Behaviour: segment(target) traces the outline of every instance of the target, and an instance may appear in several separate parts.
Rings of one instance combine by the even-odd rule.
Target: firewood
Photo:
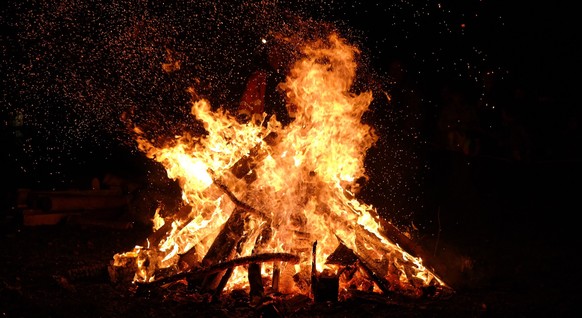
[[[214,273],[221,272],[227,269],[247,265],[252,263],[279,262],[286,262],[294,264],[299,263],[300,259],[297,255],[286,253],[265,253],[263,254],[258,254],[234,259],[224,262],[208,266],[204,268],[194,271],[182,272],[150,282],[136,282],[138,288],[156,288],[171,282],[183,279],[202,278]]]
[[[262,280],[261,269],[261,263],[252,263],[248,265],[248,280],[250,288],[249,295],[251,304],[258,305],[264,296],[264,289]]]
[[[338,301],[339,289],[339,277],[331,275],[320,274],[315,282],[313,289],[313,297],[314,301],[318,303],[325,302],[334,302]]]
[[[228,281],[232,275],[234,269],[235,268],[231,267],[226,270],[222,276],[218,285],[215,289],[213,293],[213,300],[218,300],[220,296]],[[237,245],[236,250],[236,255],[240,254],[242,250],[243,244],[245,240],[241,239]]]
[[[378,262],[375,254],[385,250],[382,242],[376,237],[360,226],[350,226],[350,233],[356,232],[355,249],[350,249],[360,262],[362,267],[370,277],[378,286],[383,292],[388,292],[390,284],[386,278],[387,274],[387,264],[383,262]],[[347,246],[343,238],[336,234],[336,236],[340,242],[340,244]]]
[[[274,262],[273,267],[272,282],[271,289],[272,287],[272,292],[276,292],[275,293],[279,292],[279,286],[281,271],[280,266],[280,262]]]
[[[345,266],[350,265],[353,263],[363,270],[366,274],[380,289],[383,293],[388,294],[390,291],[388,281],[376,273],[380,272],[385,272],[384,269],[378,268],[377,266],[373,266],[376,262],[368,256],[367,256],[365,252],[357,253],[361,256],[356,255],[354,251],[345,246],[345,245],[339,237],[340,244],[334,253],[326,260],[331,264],[341,264]],[[341,256],[341,258],[337,258]]]
[[[221,278],[219,283],[212,295],[213,302],[214,301],[218,301],[223,290],[225,288],[228,281],[232,275],[234,268],[232,267],[227,269]]]
[[[262,147],[262,142],[251,148],[248,154],[240,159],[232,166],[230,170],[236,177],[240,179],[244,177],[256,166],[258,162],[262,161],[268,154]],[[278,137],[276,133],[272,132],[263,138],[263,141],[267,144],[271,146],[275,145],[278,141]],[[249,180],[252,182],[253,180]]]
[[[164,239],[172,228],[172,222],[165,222],[164,225],[152,233],[144,243],[142,243],[142,246],[156,246],[160,243],[162,239]],[[173,217],[174,220],[184,221],[179,223],[183,224],[182,228],[187,225],[190,213],[191,213],[192,207],[188,205],[183,205]]]
[[[377,285],[382,289],[388,290],[390,286],[389,271],[389,259],[378,259],[378,255],[387,255],[394,251],[391,247],[387,246],[377,235],[370,232],[361,225],[357,223],[352,224],[334,213],[327,214],[334,220],[333,223],[342,231],[336,231],[336,233],[355,233],[355,242],[336,234],[339,241],[345,243],[366,267],[377,281]],[[373,211],[369,211],[381,227],[378,233],[386,240],[396,245],[406,253],[413,257],[418,257],[421,255],[427,257],[420,247],[416,245],[395,227],[389,223],[381,220]],[[356,215],[360,214],[347,204],[343,204],[347,212]],[[337,197],[334,199],[343,202],[342,198]],[[435,272],[432,269],[430,273],[437,277]],[[398,279],[395,277],[393,283],[398,283]],[[406,261],[401,260],[401,265],[407,267],[402,264]],[[322,211],[329,211],[324,207]],[[353,245],[347,244],[349,242],[353,242]],[[402,243],[404,247],[400,246]]]
[[[230,191],[226,185],[219,180],[215,179],[213,181],[215,185],[223,191],[234,203],[238,208],[244,210],[257,216],[264,219],[267,218],[265,213],[261,211],[256,209],[248,204],[240,200]]]
[[[334,264],[343,266],[347,266],[355,264],[358,260],[357,256],[353,253],[351,249],[347,248],[343,243],[340,243],[334,251],[326,260],[326,264]]]
[[[249,161],[261,160],[267,153],[261,150],[263,144],[259,142],[250,152],[248,156],[242,158],[226,173],[219,178],[214,175],[213,171],[208,171],[213,177],[213,183],[204,192],[203,196],[212,200],[225,195],[234,203],[234,208],[229,219],[223,226],[220,232],[211,245],[210,249],[204,257],[202,263],[207,266],[213,264],[226,261],[234,257],[233,250],[236,245],[243,239],[244,222],[242,222],[247,215],[253,214],[261,218],[266,219],[266,215],[253,207],[238,199],[222,181],[221,178],[230,178],[235,177],[240,179],[244,177],[248,172],[253,167]],[[167,236],[170,231],[174,230],[172,222],[166,222],[162,227],[157,230],[144,242],[143,246],[156,246]],[[196,213],[192,213],[192,207],[188,206],[183,206],[176,214],[172,216],[173,220],[180,220],[181,228],[176,229],[179,231],[193,220]],[[200,287],[206,289],[216,289],[220,283],[220,279],[223,275],[218,274],[205,278]],[[180,266],[183,268],[192,268],[198,265],[192,263],[197,261],[197,257],[190,257],[189,251],[186,251],[180,259]],[[273,145],[276,141],[277,137],[275,133],[271,133],[263,139],[266,144]],[[246,180],[248,184],[254,180]],[[220,293],[220,289],[216,292]]]
[[[312,246],[312,255],[311,276],[311,293],[314,298],[315,292],[316,294],[317,278],[316,259],[317,245],[317,241],[315,241]]]
[[[380,217],[375,211],[371,210],[369,212],[371,213],[374,219],[380,226],[379,231],[381,235],[391,242],[399,246],[403,250],[412,256],[415,257],[421,258],[424,266],[430,269],[436,276],[435,270],[438,266],[431,255],[425,251],[422,247],[400,231],[396,226]],[[367,233],[372,234],[367,231],[359,231],[359,233],[363,234]],[[348,209],[352,210],[348,205],[344,205]],[[360,226],[356,226],[363,230],[365,230]],[[382,246],[384,245],[380,242],[377,242]],[[377,241],[377,238],[373,240]]]
[[[413,256],[421,258],[424,266],[430,269],[434,272],[437,272],[440,267],[438,262],[421,246],[405,235],[394,225],[378,217],[378,221],[381,227],[380,232],[387,238],[399,246],[404,250]]]
[[[244,229],[244,218],[248,215],[245,209],[239,208],[235,208],[228,220],[227,220],[219,234],[215,238],[211,246],[202,260],[202,266],[209,266],[222,262],[231,260],[235,255],[235,247],[242,242],[239,241],[243,239]],[[217,287],[224,272],[216,272],[205,277],[201,287],[204,290],[213,290]]]
[[[390,292],[389,283],[384,278],[380,277],[367,265],[368,263],[362,261],[358,261],[357,263],[358,267],[362,269],[366,274],[378,287],[383,293],[387,295],[391,293]]]

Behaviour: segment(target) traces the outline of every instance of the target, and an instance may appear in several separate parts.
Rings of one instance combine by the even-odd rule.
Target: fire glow
[[[158,148],[136,128],[138,146],[147,156],[163,165],[169,178],[177,181],[181,187],[184,206],[180,211],[158,211],[155,216],[153,233],[145,247],[138,246],[132,251],[114,255],[114,266],[124,266],[134,259],[136,270],[133,282],[151,283],[170,273],[184,273],[235,259],[270,253],[287,253],[297,257],[297,262],[276,260],[260,264],[262,281],[275,285],[274,278],[277,272],[277,288],[279,292],[309,294],[312,275],[337,275],[340,291],[352,288],[398,291],[414,294],[426,286],[446,287],[445,283],[423,264],[421,259],[406,252],[383,233],[382,225],[375,208],[356,199],[354,181],[365,176],[364,161],[367,151],[379,139],[373,128],[362,123],[361,119],[373,99],[372,92],[352,93],[351,88],[356,75],[358,49],[348,44],[335,33],[326,38],[302,45],[301,57],[294,62],[286,79],[280,86],[297,112],[295,120],[285,127],[273,117],[263,114],[263,123],[239,123],[235,116],[222,109],[213,111],[208,100],[199,99],[192,102],[191,114],[204,124],[207,134],[203,136],[182,135],[176,137],[172,144]],[[340,247],[349,249],[369,271],[355,270],[349,276],[344,268],[327,260]],[[247,266],[235,266],[223,290],[248,289]],[[216,288],[216,283],[207,283],[207,287]],[[375,282],[369,278],[370,271],[376,278]]]

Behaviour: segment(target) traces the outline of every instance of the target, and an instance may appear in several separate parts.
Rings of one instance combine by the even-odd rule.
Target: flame
[[[310,271],[312,244],[316,241],[315,264],[318,272],[338,273],[338,267],[326,264],[327,259],[342,243],[356,253],[364,252],[379,264],[380,273],[396,288],[408,288],[415,285],[445,284],[422,264],[422,260],[409,254],[384,236],[374,207],[358,201],[350,190],[356,180],[365,176],[364,161],[367,150],[375,144],[378,138],[373,128],[362,123],[361,119],[373,99],[372,92],[355,93],[351,90],[356,74],[358,49],[348,44],[335,33],[326,38],[303,45],[300,58],[293,65],[286,79],[280,86],[296,114],[295,120],[285,127],[273,116],[267,121],[267,114],[263,114],[263,123],[240,124],[234,116],[224,109],[212,111],[209,101],[201,99],[192,102],[191,114],[202,122],[207,132],[204,136],[178,135],[170,146],[157,147],[136,127],[138,148],[165,167],[168,177],[179,182],[186,208],[163,218],[156,212],[154,229],[163,235],[148,248],[136,247],[133,251],[115,256],[116,264],[125,257],[137,257],[138,268],[134,281],[154,281],[156,270],[178,266],[181,255],[194,251],[194,263],[202,265],[203,259],[226,222],[236,214],[241,202],[253,209],[243,218],[245,239],[236,254],[241,257],[263,252],[285,252],[299,255],[300,263],[292,266],[281,264],[281,272],[299,273]],[[227,289],[246,285],[246,273],[238,268],[230,279]],[[275,269],[275,265],[264,264],[263,275],[270,275]],[[242,175],[236,175],[240,163],[247,161],[247,168]],[[302,291],[301,287],[289,282],[291,291]],[[373,244],[374,240],[381,242],[381,246]]]

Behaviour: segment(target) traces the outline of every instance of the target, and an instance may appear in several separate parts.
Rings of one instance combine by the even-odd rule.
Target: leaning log
[[[259,304],[261,300],[264,296],[264,288],[262,280],[261,269],[261,264],[256,262],[248,264],[248,280],[250,288],[249,294],[250,298],[251,304],[255,305]]]
[[[156,246],[160,243],[162,239],[166,238],[167,234],[171,231],[173,226],[173,222],[165,222],[163,226],[153,232],[148,238],[141,246]],[[173,217],[174,220],[182,221],[178,223],[183,225],[177,230],[180,230],[187,225],[188,221],[192,220],[191,212],[193,207],[186,205],[184,205],[177,211]]]
[[[262,147],[262,143],[259,143],[249,151],[249,154],[239,159],[229,170],[228,176],[234,176],[239,179],[243,179],[256,165],[256,163],[264,158],[267,153]],[[203,196],[212,200],[224,195],[231,199],[240,210],[244,210],[262,216],[262,212],[255,209],[244,202],[240,201],[219,178],[214,178],[212,184],[204,192]],[[164,226],[156,231],[148,238],[149,244],[156,246],[169,232],[172,228],[171,222],[167,222]],[[186,226],[193,218],[191,214],[192,206],[184,206],[172,216],[172,220],[181,220],[182,227]],[[272,145],[276,144],[278,138],[276,133],[270,133],[262,140],[268,145]],[[246,179],[247,183],[254,181]]]
[[[342,241],[351,249],[354,253],[373,273],[379,277],[385,278],[385,285],[386,287],[391,285],[387,278],[390,273],[388,272],[390,268],[383,262],[378,262],[377,257],[378,253],[389,253],[395,249],[386,245],[377,235],[372,233],[356,222],[353,224],[348,223],[336,214],[330,213],[331,217],[334,219],[334,223],[341,227],[348,233],[356,233],[355,245],[348,245],[347,238],[337,237]],[[424,251],[421,247],[406,236],[399,230],[395,226],[379,217],[372,209],[368,211],[379,226],[378,232],[381,237],[408,254],[406,257],[412,257],[422,259],[422,264],[436,279],[440,281],[440,279],[435,271],[435,264],[429,254]],[[349,204],[342,204],[349,214],[360,215]],[[340,197],[335,199],[344,202]]]
[[[392,246],[388,245],[376,234],[374,234],[356,222],[350,223],[339,215],[334,213],[329,213],[333,220],[333,224],[337,227],[336,236],[338,240],[349,248],[363,265],[371,279],[372,277],[380,289],[385,292],[401,288],[398,276],[398,270],[394,271],[395,267],[393,258],[396,257],[400,259],[399,266],[415,266],[408,256],[417,257],[417,255],[410,253],[399,246],[393,241],[379,233],[386,240],[390,242]],[[342,233],[355,234],[355,240],[348,237],[342,237]],[[356,213],[350,207],[346,205],[347,210]],[[391,229],[396,233],[396,228]],[[433,271],[430,272],[437,278]],[[407,277],[412,280],[414,277]],[[405,261],[410,264],[405,265]],[[407,252],[409,255],[402,254]]]
[[[358,260],[359,265],[366,273],[369,277],[380,289],[383,293],[388,293],[390,289],[390,282],[386,279],[387,271],[386,264],[377,262],[376,259],[365,246],[372,246],[374,251],[378,248],[378,251],[382,250],[381,246],[378,246],[374,240],[370,238],[370,236],[360,230],[356,229],[357,232],[359,232],[356,236],[356,249],[350,249]],[[344,241],[338,237],[340,244],[345,246]]]
[[[248,214],[244,209],[237,207],[223,226],[222,230],[218,234],[207,252],[201,262],[203,266],[208,266],[223,262],[228,261],[234,258],[236,253],[236,246],[242,244],[241,240],[245,239],[244,230],[245,219]],[[205,277],[204,281],[200,284],[203,290],[214,290],[219,285],[221,278],[225,273],[223,272],[216,272]]]
[[[232,275],[234,268],[231,267],[226,270],[223,274],[218,285],[214,290],[213,295],[213,300],[217,300],[219,299],[222,292],[229,280]],[[247,240],[245,239],[241,239],[237,245],[236,248],[236,255],[240,255],[241,251],[242,253],[243,243]]]
[[[435,260],[433,256],[429,253],[420,245],[416,243],[411,239],[407,236],[402,233],[398,228],[389,222],[377,217],[377,220],[380,225],[379,232],[385,237],[402,248],[404,250],[410,254],[415,257],[421,258],[424,266],[430,269],[435,272],[440,268],[439,264]]]

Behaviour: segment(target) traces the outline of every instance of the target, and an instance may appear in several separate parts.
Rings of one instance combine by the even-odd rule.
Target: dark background
[[[171,4],[131,1],[112,4],[106,1],[89,4],[74,0],[49,3],[41,1],[11,1],[3,5],[3,54],[2,139],[5,145],[2,163],[20,186],[67,187],[77,179],[98,176],[120,165],[132,166],[138,154],[127,126],[138,125],[157,138],[199,128],[189,114],[187,87],[195,87],[200,95],[210,99],[214,107],[235,108],[246,79],[255,64],[258,39],[270,31],[276,31],[300,18],[314,24],[324,21],[334,23],[343,35],[362,49],[363,88],[373,89],[376,98],[366,118],[383,137],[369,155],[368,172],[389,191],[381,199],[405,218],[419,209],[426,174],[426,160],[435,150],[456,150],[482,158],[539,162],[578,159],[580,134],[576,90],[578,83],[580,40],[576,33],[574,11],[560,3],[533,5],[526,2],[512,2],[511,6],[500,1],[455,1],[408,3],[377,3],[304,1],[300,3],[254,1],[238,4],[179,1]],[[458,119],[463,122],[456,127],[471,145],[464,149],[447,149],[445,126]],[[169,74],[161,71],[160,64],[167,61],[168,51],[182,63],[181,70]],[[385,102],[384,94],[390,94],[392,102]]]
[[[127,127],[135,124],[160,140],[186,130],[200,131],[199,125],[191,119],[185,88],[191,86],[215,105],[233,109],[256,60],[257,40],[270,30],[279,30],[296,19],[334,24],[346,38],[360,46],[363,75],[357,85],[373,91],[375,99],[364,119],[381,135],[378,144],[368,152],[366,167],[370,177],[359,197],[378,208],[379,214],[413,236],[447,266],[447,275],[458,288],[483,291],[489,296],[504,291],[504,304],[498,313],[533,315],[537,309],[568,311],[579,295],[579,279],[568,277],[566,271],[575,271],[581,260],[576,251],[581,153],[579,90],[582,52],[576,10],[564,1],[538,4],[527,1],[427,1],[394,2],[310,1],[249,1],[239,5],[227,2],[179,1],[164,5],[153,1],[94,2],[74,1],[9,1],[2,5],[2,93],[0,113],[2,153],[0,158],[3,224],[8,242],[15,244],[14,229],[21,227],[11,217],[17,188],[63,189],[88,187],[91,179],[110,173],[158,187],[170,184],[161,168],[137,151]],[[184,62],[178,72],[164,73],[159,68],[169,55]],[[492,301],[481,293],[474,302]],[[388,104],[385,93],[393,97]]]

